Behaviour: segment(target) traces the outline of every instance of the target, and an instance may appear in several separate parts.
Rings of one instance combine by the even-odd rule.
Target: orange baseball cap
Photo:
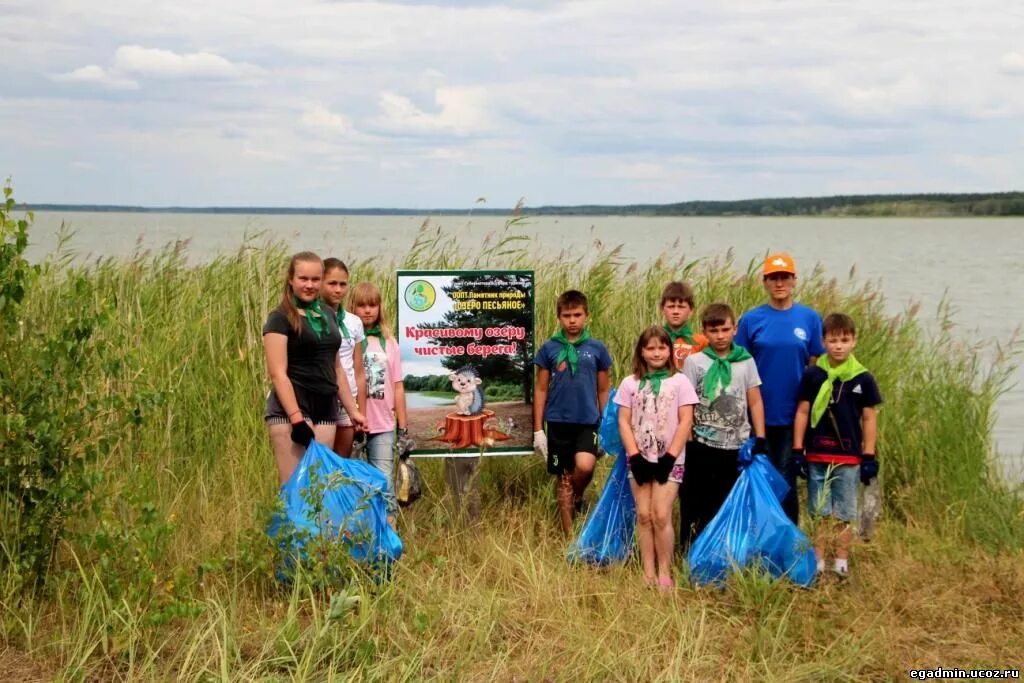
[[[769,254],[765,260],[763,270],[763,277],[775,273],[788,273],[795,276],[796,272],[795,263],[792,257],[788,254],[780,252]]]

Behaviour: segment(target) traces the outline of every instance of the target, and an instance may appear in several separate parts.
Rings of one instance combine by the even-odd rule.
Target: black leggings
[[[737,467],[738,451],[714,448],[692,440],[686,445],[685,467],[680,493],[680,547],[684,555],[692,542],[714,517],[729,494],[738,477]]]
[[[792,453],[793,426],[766,426],[766,438],[768,450],[768,457],[790,486],[789,492],[782,502],[783,511],[794,524],[799,524],[799,502],[797,485],[795,476],[791,477],[789,471],[789,463]]]

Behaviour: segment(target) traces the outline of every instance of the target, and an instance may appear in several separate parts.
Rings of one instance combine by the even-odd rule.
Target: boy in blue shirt
[[[799,506],[796,488],[796,472],[790,462],[798,390],[805,368],[826,352],[822,343],[822,320],[814,309],[794,302],[796,271],[792,257],[784,253],[774,253],[766,258],[763,269],[763,283],[769,298],[769,302],[744,313],[739,322],[735,343],[747,349],[754,358],[762,381],[761,391],[765,408],[766,437],[769,457],[775,466],[785,477],[791,489],[781,506],[793,523],[798,523]]]
[[[612,360],[604,344],[590,337],[587,327],[589,320],[587,296],[576,290],[569,290],[559,295],[556,306],[560,330],[541,346],[533,360],[537,368],[533,402],[534,446],[547,460],[548,472],[557,476],[556,497],[561,524],[566,534],[571,532],[575,513],[582,502],[583,492],[591,480],[598,455],[597,434],[600,418],[609,395],[609,370]]]
[[[834,539],[836,547],[833,571],[842,577],[848,575],[848,556],[852,538],[851,524],[857,519],[857,478],[867,485],[877,476],[876,443],[877,428],[876,407],[883,401],[876,382],[871,373],[851,354],[856,345],[855,321],[845,314],[835,313],[826,317],[824,323],[824,344],[828,356],[819,358],[816,365],[806,369],[799,390],[793,437],[793,458],[795,465],[808,479],[808,502],[810,515],[829,519],[816,536],[815,549],[819,572],[824,571],[826,543]]]

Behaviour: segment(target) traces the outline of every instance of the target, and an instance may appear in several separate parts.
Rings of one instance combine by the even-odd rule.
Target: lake
[[[786,250],[795,257],[799,271],[807,272],[816,262],[842,281],[854,268],[857,279],[881,280],[889,310],[895,313],[914,301],[922,305],[922,319],[928,322],[944,297],[952,304],[960,335],[967,340],[990,339],[1009,341],[1021,324],[1024,299],[1024,218],[886,218],[628,217],[531,217],[516,233],[531,236],[533,248],[553,256],[563,250],[577,254],[597,240],[606,245],[623,244],[623,256],[644,263],[679,241],[681,252],[689,258],[721,256],[731,248],[738,264],[761,258],[767,250]],[[406,216],[364,216],[37,212],[29,255],[36,259],[54,248],[62,221],[76,231],[69,245],[81,256],[126,256],[141,248],[155,248],[181,239],[190,241],[190,259],[201,260],[238,247],[247,237],[265,232],[299,249],[308,249],[354,261],[377,255],[387,258],[407,252],[425,218]],[[1016,384],[999,402],[995,437],[1006,472],[1015,480],[1024,480],[1024,370],[1016,370]],[[497,216],[431,217],[431,224],[464,234],[459,244],[471,251],[486,235],[502,228],[506,220]]]
[[[421,392],[408,391],[405,393],[406,399],[406,404],[409,409],[418,408],[423,408],[446,405],[454,405],[454,393],[450,396],[445,397],[429,395]]]

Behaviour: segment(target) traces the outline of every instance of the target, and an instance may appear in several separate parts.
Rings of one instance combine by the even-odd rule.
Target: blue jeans
[[[382,472],[387,478],[388,486],[386,494],[386,499],[389,512],[393,514],[398,510],[397,500],[394,495],[394,451],[395,435],[393,431],[368,435],[365,451],[368,463]]]

